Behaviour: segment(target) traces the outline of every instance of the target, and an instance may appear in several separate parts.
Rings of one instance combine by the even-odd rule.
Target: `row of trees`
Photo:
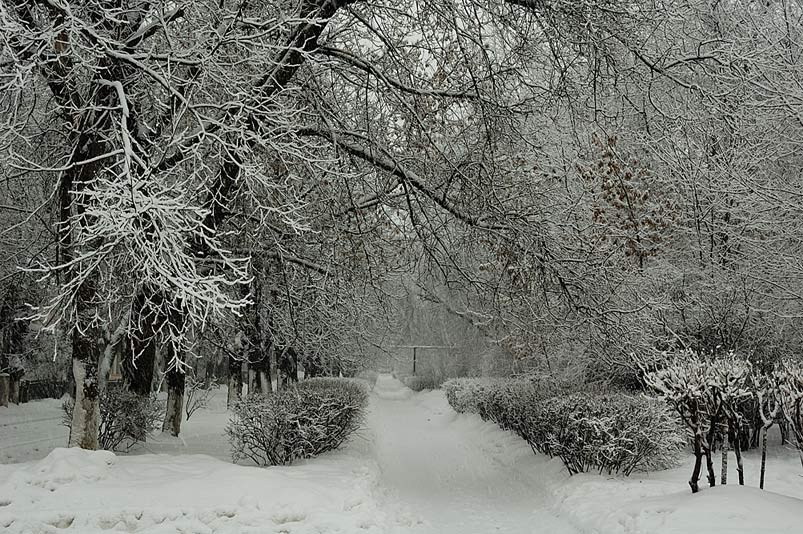
[[[3,222],[2,284],[15,284],[21,267],[39,290],[25,316],[67,339],[77,388],[70,444],[95,448],[100,361],[115,346],[124,353],[132,390],[146,384],[157,348],[168,357],[169,414],[180,413],[183,378],[195,349],[206,346],[225,352],[233,370],[245,358],[265,381],[264,356],[274,347],[292,346],[310,366],[354,365],[366,342],[387,329],[402,290],[408,289],[475,328],[520,368],[536,368],[635,385],[639,374],[628,354],[679,348],[717,351],[737,347],[760,363],[791,354],[799,341],[800,225],[799,75],[800,8],[791,2],[590,0],[463,0],[452,2],[317,0],[287,1],[9,0],[0,4],[0,216]]]

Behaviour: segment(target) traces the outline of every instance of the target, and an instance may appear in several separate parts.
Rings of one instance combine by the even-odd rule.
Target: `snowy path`
[[[376,453],[381,472],[380,483],[386,488],[387,497],[409,508],[410,514],[423,519],[415,532],[475,534],[498,533],[522,534],[529,533],[559,534],[578,532],[568,522],[549,511],[550,506],[546,491],[529,469],[520,469],[533,455],[518,439],[485,424],[461,418],[451,411],[440,392],[411,395],[410,390],[388,375],[380,375],[375,388],[368,423],[376,441]]]

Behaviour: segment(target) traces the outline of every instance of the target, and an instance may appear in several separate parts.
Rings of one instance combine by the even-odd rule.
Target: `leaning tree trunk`
[[[98,438],[100,413],[99,400],[99,382],[98,369],[100,357],[100,349],[99,344],[102,337],[100,329],[93,325],[96,310],[90,303],[94,301],[96,293],[92,277],[84,282],[78,290],[76,297],[77,324],[72,334],[72,366],[75,383],[75,396],[69,440],[69,446],[92,450],[98,449]]]

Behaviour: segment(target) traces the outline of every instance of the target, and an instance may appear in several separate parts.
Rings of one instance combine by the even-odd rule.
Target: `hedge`
[[[363,380],[339,378],[313,378],[301,382],[292,388],[266,395],[257,395],[246,398],[235,404],[232,417],[226,429],[232,449],[233,461],[250,460],[260,466],[289,464],[298,459],[309,458],[338,447],[360,427],[368,396],[368,387]]]
[[[444,386],[448,402],[458,412],[475,413],[505,429],[513,431],[526,440],[534,451],[560,458],[571,474],[595,470],[600,472],[630,474],[635,470],[649,470],[667,468],[677,463],[683,441],[678,423],[659,399],[615,393],[604,394],[574,393],[554,394],[558,387],[543,380],[458,379],[447,382]]]

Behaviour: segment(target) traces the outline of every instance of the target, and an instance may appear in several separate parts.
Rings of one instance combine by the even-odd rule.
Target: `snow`
[[[49,453],[53,448],[66,446],[70,430],[61,424],[62,420],[62,411],[61,406],[63,401],[54,399],[44,399],[18,405],[11,404],[7,407],[0,407],[0,464],[21,462],[40,459]]]
[[[181,440],[160,434],[127,455],[59,448],[66,443],[66,429],[61,426],[60,401],[42,401],[0,409],[0,458],[5,464],[0,465],[0,532],[11,534],[134,532],[147,534],[210,533],[377,533],[400,534],[460,533],[561,534],[580,532],[605,534],[734,533],[796,533],[803,522],[803,473],[796,453],[773,444],[768,464],[767,491],[732,484],[691,494],[686,483],[691,461],[676,469],[625,478],[587,474],[569,477],[559,461],[535,455],[521,439],[471,414],[455,414],[440,391],[414,393],[386,374],[378,377],[364,430],[342,449],[290,467],[261,468],[231,464],[223,428],[226,422],[225,389],[217,393],[208,410],[201,410],[183,424]],[[746,483],[757,485],[758,455],[746,454]]]
[[[399,382],[386,375],[380,376],[375,387],[376,396],[369,418],[369,426],[374,430],[377,459],[382,469],[381,480],[391,499],[405,505],[422,518],[416,532],[436,533],[541,532],[557,534],[577,532],[575,528],[549,510],[547,495],[536,470],[521,470],[521,466],[530,465],[535,458],[530,448],[517,437],[473,417],[458,416],[446,403],[442,391],[433,391],[413,395]]]

